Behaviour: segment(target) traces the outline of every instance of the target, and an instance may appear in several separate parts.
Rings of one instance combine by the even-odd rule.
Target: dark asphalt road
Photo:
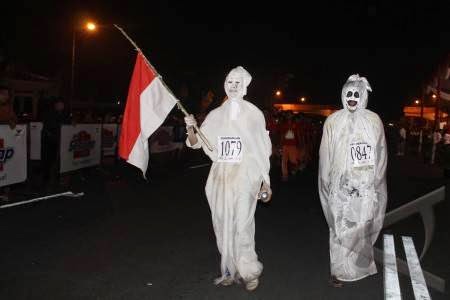
[[[87,196],[77,199],[61,198],[14,208],[0,210],[0,299],[257,299],[383,299],[383,278],[381,265],[377,275],[347,285],[341,289],[333,289],[327,285],[329,270],[328,245],[328,231],[321,209],[316,189],[316,176],[314,171],[308,170],[290,182],[282,185],[274,183],[274,198],[270,204],[259,204],[256,214],[256,239],[257,253],[265,266],[259,288],[250,294],[240,284],[229,287],[215,287],[212,282],[219,274],[219,259],[204,191],[204,186],[209,168],[184,169],[174,173],[166,169],[152,172],[150,182],[145,182],[129,167],[120,167],[117,171],[122,179],[116,181],[111,174],[93,170],[82,180],[77,176],[72,179],[71,190],[85,192]],[[390,210],[446,183],[438,169],[424,166],[409,158],[390,159],[388,180]],[[450,281],[450,207],[448,196],[446,201],[435,207],[437,223],[433,243],[422,262],[423,269]],[[413,216],[388,229],[399,241],[401,233],[413,236],[417,249],[422,249],[423,226],[419,217]],[[409,278],[401,275],[401,283],[404,299],[414,299]],[[431,289],[432,299],[449,299],[449,293],[444,294]],[[401,245],[397,244],[398,255],[402,255]]]

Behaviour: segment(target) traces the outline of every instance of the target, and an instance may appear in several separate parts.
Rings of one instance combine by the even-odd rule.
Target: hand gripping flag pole
[[[145,56],[141,50],[137,45],[126,33],[122,28],[115,24],[114,25],[124,36],[142,56],[144,59],[149,68],[151,68],[158,77],[164,86],[173,97],[177,100],[176,104],[178,108],[182,111],[185,116],[189,116],[189,114],[181,103],[181,102],[174,94],[168,86],[166,85],[161,76]],[[196,124],[194,127],[199,136],[205,144],[210,151],[214,151],[211,145],[206,137],[200,130]]]

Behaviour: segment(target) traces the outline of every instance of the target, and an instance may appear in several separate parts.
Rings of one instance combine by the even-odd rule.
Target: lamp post
[[[70,92],[70,96],[69,101],[70,99],[69,107],[70,105],[70,111],[72,112],[73,101],[74,95],[75,70],[76,54],[76,34],[79,29],[76,25],[73,29],[72,38],[72,50],[71,67],[71,71]],[[92,32],[96,31],[97,27],[95,23],[93,22],[86,22],[82,29],[86,30],[88,32]]]

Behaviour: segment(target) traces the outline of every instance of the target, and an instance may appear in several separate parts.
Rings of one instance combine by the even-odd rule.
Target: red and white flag
[[[119,155],[129,163],[141,169],[145,177],[149,157],[148,138],[163,122],[178,100],[174,97],[163,84],[156,73],[146,62],[145,58],[141,52],[138,53],[129,89],[119,142]]]

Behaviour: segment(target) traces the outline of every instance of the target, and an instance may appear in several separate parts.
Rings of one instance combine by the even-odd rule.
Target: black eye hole
[[[359,92],[355,92],[354,95],[355,98],[359,98]]]
[[[353,95],[352,91],[348,91],[346,97],[351,97]]]

